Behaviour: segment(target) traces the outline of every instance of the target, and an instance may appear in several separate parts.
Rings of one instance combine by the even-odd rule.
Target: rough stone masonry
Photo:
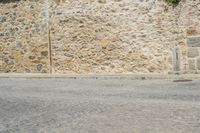
[[[174,71],[187,72],[193,72],[197,73],[200,68],[200,1],[196,0],[182,0],[178,6],[174,7],[170,6],[163,0],[63,0],[59,1],[49,0],[4,0],[0,2],[0,73],[51,73],[49,72],[67,74],[88,74],[92,73],[111,74],[154,73],[158,73],[167,74]]]

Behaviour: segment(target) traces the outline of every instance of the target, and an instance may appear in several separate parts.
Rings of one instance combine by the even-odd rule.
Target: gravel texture
[[[129,80],[109,79],[105,80],[85,79],[50,79],[0,79],[0,133],[200,133],[200,81],[182,82],[175,82],[168,80]]]

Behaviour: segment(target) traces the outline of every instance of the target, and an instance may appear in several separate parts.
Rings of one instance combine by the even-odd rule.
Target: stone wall
[[[45,8],[43,2],[37,1],[26,1],[14,2],[10,1],[9,3],[0,3],[0,60],[0,72],[7,73],[34,73],[38,72],[45,73],[49,72],[48,49],[48,38],[46,22],[45,18]]]
[[[176,7],[169,6],[162,0],[80,0],[68,0],[62,1],[40,0],[34,0],[26,1],[22,0],[17,2],[0,3],[0,72],[5,73],[11,72],[30,73],[47,73],[51,71],[54,73],[102,73],[106,74],[121,73],[161,73],[166,74],[170,72],[177,71],[189,72],[191,69],[191,62],[190,51],[187,43],[190,36],[198,36],[200,32],[200,2],[195,0],[182,0],[180,4]],[[178,52],[174,54],[174,49],[178,49]],[[51,53],[48,46],[51,45]],[[191,48],[195,51],[197,48]]]

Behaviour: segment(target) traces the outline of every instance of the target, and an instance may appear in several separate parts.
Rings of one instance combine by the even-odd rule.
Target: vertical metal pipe
[[[49,54],[49,62],[50,66],[49,64],[50,74],[52,74],[52,63],[53,65],[52,58],[52,49],[51,45],[52,47],[51,40],[51,33],[49,28],[48,31],[48,40]]]
[[[45,7],[46,21],[47,27],[48,41],[48,51],[49,55],[48,53],[49,61],[49,73],[52,74],[52,63],[53,65],[52,60],[52,54],[51,39],[51,35],[50,28],[51,30],[50,25],[50,21],[49,23],[50,19],[49,14],[49,9],[50,5],[49,0],[45,0]]]

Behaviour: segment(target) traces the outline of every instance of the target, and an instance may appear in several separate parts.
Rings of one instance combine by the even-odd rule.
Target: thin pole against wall
[[[51,45],[52,47],[51,40],[51,33],[49,28],[48,31],[48,41],[49,55],[49,62],[50,66],[49,64],[50,74],[52,74],[52,63],[53,65],[52,60],[52,49]]]
[[[45,0],[45,8],[46,20],[47,28],[48,42],[48,50],[49,64],[49,73],[52,74],[52,63],[53,65],[52,60],[52,49],[51,44],[52,46],[51,41],[51,37],[50,26],[48,25],[50,25],[49,10],[50,5],[49,0]]]

